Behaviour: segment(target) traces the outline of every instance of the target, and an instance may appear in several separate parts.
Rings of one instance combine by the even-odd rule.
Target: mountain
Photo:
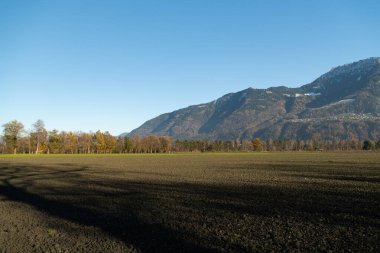
[[[119,133],[118,137],[124,137],[128,136],[129,132],[124,132],[120,134]]]
[[[137,135],[144,136],[152,134],[170,136],[176,139],[218,139],[223,140],[260,138],[265,139],[301,139],[320,138],[333,140],[354,138],[363,139],[380,139],[380,58],[369,58],[363,60],[333,68],[312,82],[297,88],[288,88],[283,86],[264,89],[249,88],[235,93],[229,93],[214,101],[208,103],[190,106],[186,108],[163,114],[146,122],[141,126],[131,132],[129,136]]]

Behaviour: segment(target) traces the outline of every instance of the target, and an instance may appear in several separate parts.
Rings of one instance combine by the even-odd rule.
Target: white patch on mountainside
[[[322,94],[319,92],[312,92],[308,93],[303,93],[305,94],[299,93],[295,93],[294,95],[286,94],[287,93],[283,94],[283,96],[288,97],[297,97],[295,98],[300,97],[311,96],[316,97],[314,96],[319,96]]]
[[[342,104],[346,104],[351,103],[355,101],[355,99],[344,99],[333,103],[331,103],[320,108],[327,108]]]
[[[319,96],[322,94],[320,92],[316,93],[312,92],[308,93],[306,93],[303,95],[308,96]]]
[[[331,104],[331,105],[342,104],[346,103],[350,103],[356,100],[354,99],[345,99],[341,100]]]

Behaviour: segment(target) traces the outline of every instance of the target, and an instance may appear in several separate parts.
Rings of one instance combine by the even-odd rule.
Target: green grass
[[[0,158],[11,158],[34,157],[112,157],[135,156],[304,156],[326,154],[337,154],[341,153],[345,154],[350,153],[371,153],[366,151],[340,151],[330,152],[308,151],[280,151],[276,152],[183,152],[161,153],[126,153],[118,154],[120,153],[104,154],[0,154]]]
[[[179,152],[177,153],[134,153],[112,154],[0,154],[0,158],[11,158],[34,157],[113,157],[134,156],[227,156],[259,156],[276,155],[280,155],[284,153],[280,152]]]
[[[56,235],[57,231],[56,230],[52,228],[48,228],[47,231],[47,232],[49,236],[53,236]]]

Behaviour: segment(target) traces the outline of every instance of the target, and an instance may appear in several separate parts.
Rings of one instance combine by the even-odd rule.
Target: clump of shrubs
[[[375,143],[374,141],[370,140],[366,140],[363,142],[363,146],[362,149],[365,150],[371,150],[380,149],[380,140]]]

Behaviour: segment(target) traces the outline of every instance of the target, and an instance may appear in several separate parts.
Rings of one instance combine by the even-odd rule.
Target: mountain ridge
[[[309,139],[319,135],[323,139],[379,138],[380,120],[380,57],[373,57],[333,68],[310,83],[294,88],[289,88],[285,86],[271,87],[264,89],[258,89],[250,87],[241,91],[226,94],[219,98],[210,102],[190,106],[167,113],[162,114],[146,122],[138,128],[130,132],[129,136],[138,135],[145,136],[150,134],[171,136],[176,139],[247,139],[258,137],[265,139]]]

